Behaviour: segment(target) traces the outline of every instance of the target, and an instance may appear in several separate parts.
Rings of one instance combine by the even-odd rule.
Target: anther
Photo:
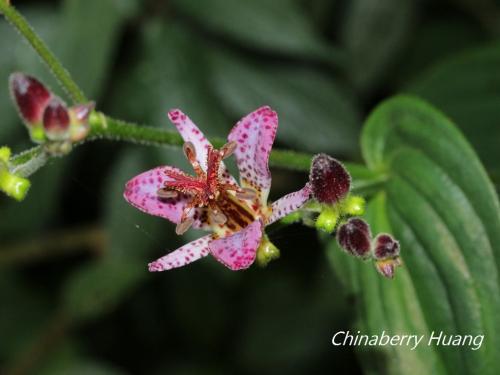
[[[193,143],[191,142],[185,142],[183,146],[183,151],[186,157],[190,162],[194,162],[196,159],[196,151]]]
[[[247,200],[252,200],[256,198],[257,194],[255,190],[250,188],[243,188],[242,190],[236,191],[236,196],[238,199]]]
[[[160,198],[177,198],[178,196],[178,192],[173,190],[170,190],[165,188],[161,188],[157,190],[157,196]]]
[[[215,224],[219,224],[222,225],[222,224],[226,223],[227,219],[226,215],[225,215],[221,212],[217,210],[211,210],[210,213],[210,217]]]
[[[226,143],[220,150],[222,153],[222,159],[225,159],[231,156],[234,152],[236,150],[237,144],[235,141],[233,141]]]
[[[178,223],[175,230],[177,235],[181,235],[185,233],[193,224],[194,223],[194,219],[192,218],[188,218]]]

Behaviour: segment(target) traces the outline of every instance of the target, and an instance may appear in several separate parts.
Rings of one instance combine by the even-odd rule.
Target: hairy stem
[[[86,140],[104,139],[125,141],[147,145],[166,146],[181,146],[184,142],[178,133],[154,127],[138,125],[108,117],[101,113],[95,111],[90,118],[91,130]],[[0,11],[11,24],[15,27],[34,49],[49,68],[75,103],[84,103],[89,101],[68,72],[61,63],[34,31],[26,19],[6,0],[0,0]],[[12,171],[22,177],[28,177],[44,166],[51,156],[45,150],[44,146],[38,146],[12,157],[10,161]],[[271,166],[306,172],[309,171],[312,154],[274,149],[269,157]],[[353,166],[352,170],[348,167],[354,179],[364,182],[354,188],[369,188],[381,183],[380,176],[371,176],[369,171],[362,166]],[[215,147],[220,147],[226,142],[222,139],[210,139]]]
[[[75,103],[86,103],[88,100],[82,91],[72,78],[68,71],[63,66],[60,62],[36,33],[26,19],[6,0],[0,0],[0,11],[9,22],[14,26],[33,48],[40,57],[47,65],[53,74],[59,81],[63,88]]]
[[[88,141],[101,139],[125,141],[147,145],[160,146],[169,146],[180,147],[184,142],[180,135],[176,132],[164,130],[156,127],[146,126],[142,126],[108,117],[101,113],[93,113],[90,119],[91,130],[87,138]],[[45,151],[43,146],[38,146],[19,154],[13,156],[10,161],[12,165],[12,171],[22,177],[28,177],[34,173],[46,163],[50,157]],[[271,166],[280,167],[288,169],[307,172],[310,166],[310,161],[313,155],[285,150],[273,150],[271,154],[270,161]],[[226,141],[220,138],[213,138],[211,141],[215,147],[221,147]]]

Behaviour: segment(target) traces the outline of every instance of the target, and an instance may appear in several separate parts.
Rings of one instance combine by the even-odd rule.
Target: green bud
[[[38,143],[44,143],[46,140],[45,132],[43,126],[39,125],[41,126],[33,126],[33,127],[29,129],[30,138],[31,138],[33,142]]]
[[[256,259],[258,265],[263,267],[268,265],[267,264],[271,261],[279,258],[280,252],[278,248],[269,240],[266,235],[262,240],[260,245],[257,250]]]
[[[287,215],[280,220],[282,224],[292,224],[297,222],[301,220],[302,216],[298,210]]]
[[[18,201],[22,201],[26,195],[28,190],[30,186],[30,181],[24,178],[9,173],[6,169],[0,170],[0,190],[4,191],[8,196],[17,200]]]
[[[9,147],[3,146],[4,147],[0,147],[0,162],[7,164],[9,160],[11,155],[11,151]]]
[[[365,199],[359,196],[349,196],[343,203],[343,207],[342,209],[343,213],[348,215],[355,216],[360,216],[364,214],[365,210]]]
[[[340,216],[340,212],[336,206],[325,206],[320,214],[317,219],[315,225],[317,229],[324,231],[328,233],[332,233],[334,231]]]

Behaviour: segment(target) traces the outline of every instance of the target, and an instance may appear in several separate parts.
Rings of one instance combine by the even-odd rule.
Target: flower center
[[[224,229],[232,232],[245,227],[255,220],[255,214],[251,208],[244,200],[254,200],[257,194],[253,189],[242,188],[229,180],[225,174],[220,174],[221,162],[233,154],[236,147],[236,142],[230,142],[226,144],[219,150],[209,146],[207,152],[207,169],[205,173],[197,159],[195,147],[191,142],[186,142],[183,147],[184,154],[194,169],[195,177],[180,171],[165,170],[165,174],[170,178],[156,194],[161,198],[176,198],[181,194],[187,196],[187,202],[185,206],[179,223],[176,228],[176,234],[182,234],[190,228],[195,220],[193,212],[194,208],[206,208],[208,213],[207,219],[217,232]]]

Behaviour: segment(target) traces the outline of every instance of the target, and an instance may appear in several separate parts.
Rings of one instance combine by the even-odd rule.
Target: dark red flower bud
[[[357,218],[351,218],[347,223],[341,225],[337,232],[337,241],[342,248],[354,256],[365,258],[370,255],[371,243],[371,231],[369,225],[364,220]]]
[[[10,77],[9,81],[11,94],[21,115],[27,126],[40,125],[44,111],[52,95],[45,87],[45,86],[33,77],[20,73],[13,73]]]
[[[310,180],[311,182],[313,195],[318,202],[328,204],[334,204],[344,198],[349,193],[351,181],[351,178],[348,172],[340,162],[326,154],[318,154],[313,159],[310,172]]]
[[[399,242],[394,239],[391,235],[383,233],[377,235],[374,241],[373,254],[374,258],[379,260],[384,259],[393,258],[398,256],[400,252],[400,247]]]
[[[43,117],[43,124],[46,135],[49,139],[57,141],[66,140],[68,134],[70,119],[66,105],[57,97],[53,97],[44,112]]]

